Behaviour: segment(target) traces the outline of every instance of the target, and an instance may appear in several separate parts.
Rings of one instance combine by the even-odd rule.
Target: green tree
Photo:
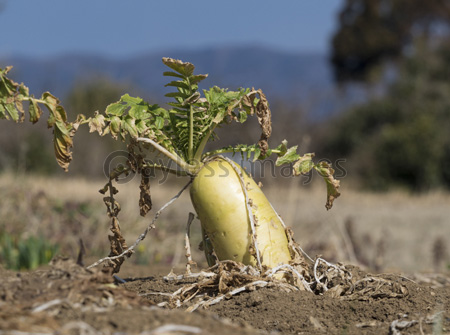
[[[366,80],[372,72],[387,60],[395,60],[402,56],[413,47],[417,38],[423,38],[430,44],[443,35],[448,35],[450,26],[450,7],[447,0],[346,0],[344,5],[339,15],[339,27],[332,40],[332,50],[331,61],[335,72],[335,76],[338,81],[355,80]]]
[[[448,168],[450,161],[450,96],[450,46],[444,44],[436,50],[418,49],[413,57],[405,59],[400,68],[397,81],[390,87],[386,96],[350,110],[339,118],[326,141],[326,150],[331,156],[349,158],[348,166],[352,166],[352,175],[358,175],[366,186],[378,189],[385,189],[393,185],[407,187],[416,190],[425,190],[436,187],[450,188],[450,175]]]

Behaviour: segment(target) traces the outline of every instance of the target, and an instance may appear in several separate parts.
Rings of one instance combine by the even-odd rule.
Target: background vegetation
[[[400,187],[416,191],[425,191],[436,188],[450,188],[450,176],[448,168],[450,161],[450,89],[450,44],[445,43],[432,50],[422,47],[416,49],[414,55],[403,60],[397,69],[396,78],[388,87],[384,95],[347,111],[337,117],[336,122],[330,123],[320,151],[326,152],[329,157],[346,157],[350,175],[358,176],[363,186],[378,190],[384,190],[394,187]]]
[[[450,158],[450,137],[448,132],[450,119],[450,8],[446,1],[436,0],[427,1],[381,0],[347,0],[340,14],[340,25],[333,39],[331,59],[337,82],[342,85],[354,81],[362,82],[370,88],[382,86],[382,93],[363,104],[339,114],[333,122],[329,122],[319,150],[323,150],[331,157],[346,157],[349,174],[357,177],[362,186],[377,190],[399,187],[415,191],[425,191],[437,188],[450,189],[448,166]]]

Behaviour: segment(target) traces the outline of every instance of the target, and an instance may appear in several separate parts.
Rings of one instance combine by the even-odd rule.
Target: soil
[[[16,272],[0,269],[0,334],[145,334],[149,335],[202,334],[403,334],[450,334],[450,277],[443,275],[424,275],[407,277],[391,274],[377,276],[406,287],[407,294],[399,299],[382,295],[369,297],[361,295],[350,298],[338,298],[301,291],[287,293],[276,287],[265,287],[242,292],[207,308],[188,313],[183,308],[173,309],[158,307],[157,304],[168,300],[168,296],[154,293],[172,293],[184,285],[191,283],[197,279],[188,279],[164,281],[161,269],[154,269],[147,275],[148,268],[129,267],[120,275],[126,283],[118,283],[107,270],[89,271],[69,259],[57,258],[48,267],[29,272]],[[362,279],[369,274],[355,267]]]

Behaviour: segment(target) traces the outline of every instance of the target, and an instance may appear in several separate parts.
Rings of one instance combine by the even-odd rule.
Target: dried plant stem
[[[210,305],[216,304],[225,299],[242,292],[245,291],[249,291],[253,289],[258,287],[261,288],[269,285],[270,283],[271,282],[261,280],[257,280],[250,283],[244,286],[240,287],[237,288],[231,291],[226,294],[219,295],[219,296],[213,299],[207,300],[203,300],[196,304],[186,309],[187,312],[192,312],[201,307],[212,306]]]
[[[325,284],[321,282],[321,278],[325,277],[325,274],[319,277],[318,274],[318,267],[321,262],[325,264],[329,268],[324,272],[328,272],[330,267],[331,268],[335,270],[339,273],[342,273],[343,271],[340,267],[333,264],[321,258],[317,258],[315,262],[313,270],[314,278],[316,282],[317,285],[321,286],[325,293],[328,289],[326,283]],[[349,279],[351,279],[351,274],[348,275]]]
[[[109,197],[104,197],[104,202],[107,207],[108,216],[110,217],[111,221],[111,227],[110,229],[113,234],[108,236],[110,243],[110,252],[109,257],[114,257],[122,254],[128,257],[132,256],[131,255],[132,251],[125,253],[123,251],[128,249],[125,239],[121,232],[119,220],[118,215],[121,209],[119,203],[115,200],[114,196],[117,192],[111,181],[115,178],[111,176],[108,183],[109,194],[110,193]],[[119,272],[121,266],[124,261],[124,257],[119,257],[110,260],[110,265],[113,269],[113,273]]]
[[[290,265],[286,264],[283,264],[269,270],[264,274],[268,276],[267,277],[271,278],[275,274],[284,269],[289,269],[292,273],[296,275],[303,285],[305,290],[309,292],[313,292],[310,287],[308,282],[305,279],[295,268]]]
[[[193,273],[181,275],[176,275],[172,272],[168,275],[163,277],[163,279],[167,281],[171,281],[182,280],[188,278],[209,278],[217,276],[217,274],[213,272],[208,272],[202,271],[198,273]]]
[[[164,325],[159,327],[151,331],[146,331],[140,334],[143,335],[155,335],[176,334],[198,334],[203,333],[203,329],[196,327],[187,325],[171,324],[166,324]]]
[[[185,246],[187,262],[186,267],[186,274],[191,274],[191,265],[196,265],[192,258],[190,244],[190,227],[195,217],[193,213],[190,212],[189,215],[186,229],[185,238]]]
[[[183,192],[189,187],[192,182],[192,178],[178,193],[165,204],[156,212],[154,217],[150,224],[147,227],[144,232],[140,235],[132,246],[128,248],[119,255],[110,257],[105,257],[101,259],[86,268],[89,269],[94,267],[106,261],[111,261],[120,258],[129,253],[133,251],[141,241],[145,239],[146,236],[150,230],[155,228],[154,224],[164,210],[180,197]]]
[[[262,270],[262,266],[261,261],[260,252],[258,248],[255,220],[251,207],[251,203],[250,199],[248,195],[247,188],[243,177],[242,170],[238,168],[236,164],[231,160],[226,157],[221,157],[225,160],[230,164],[238,176],[240,181],[241,185],[245,198],[245,200],[248,216],[250,223],[252,234],[253,245],[255,250],[258,267],[259,270]]]

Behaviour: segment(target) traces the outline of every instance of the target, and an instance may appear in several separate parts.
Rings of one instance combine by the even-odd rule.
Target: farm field
[[[317,179],[310,185],[301,185],[302,179],[291,178],[280,183],[275,178],[265,178],[262,190],[289,227],[293,229],[295,239],[310,256],[322,255],[325,259],[335,262],[347,262],[379,271],[410,272],[441,272],[447,270],[450,263],[450,194],[442,192],[414,195],[399,191],[386,193],[369,193],[352,190],[343,181],[341,189],[342,194],[329,212],[324,207],[326,196],[322,181]],[[53,242],[60,242],[60,252],[73,258],[78,255],[80,238],[86,247],[86,257],[99,257],[108,252],[109,244],[107,237],[109,222],[101,194],[97,191],[105,185],[105,180],[87,180],[76,177],[52,178],[38,176],[3,174],[0,178],[0,189],[3,196],[0,205],[0,228],[7,232],[22,235],[42,235]],[[157,221],[156,226],[130,261],[145,264],[163,264],[169,266],[184,265],[184,235],[189,212],[194,212],[187,190],[181,197],[164,211]],[[124,235],[129,244],[143,231],[157,210],[162,206],[184,186],[188,179],[171,177],[167,181],[157,175],[151,187],[153,208],[146,218],[140,217],[138,204],[139,194],[137,177],[118,185],[117,199],[122,208],[119,218]],[[196,219],[191,227],[193,259],[201,263],[204,254],[195,248],[200,241],[199,223]],[[436,254],[436,245],[440,246],[441,252]]]
[[[354,276],[361,278],[377,278],[391,281],[398,292],[386,292],[370,297],[335,298],[327,294],[318,296],[307,292],[286,292],[277,287],[264,287],[241,293],[207,308],[188,313],[183,311],[188,305],[178,309],[160,308],[157,304],[168,300],[167,296],[184,286],[193,284],[197,279],[163,280],[173,267],[177,275],[185,273],[184,236],[188,212],[193,210],[188,193],[184,194],[160,216],[155,228],[139,246],[135,255],[125,262],[118,276],[127,282],[115,284],[111,276],[100,271],[101,265],[90,272],[75,264],[80,248],[80,238],[85,248],[84,265],[88,265],[108,254],[108,221],[101,195],[97,191],[106,181],[3,174],[0,178],[0,188],[3,197],[0,206],[0,226],[3,231],[22,236],[39,235],[59,246],[59,254],[65,255],[52,260],[52,264],[27,273],[1,269],[0,297],[1,333],[66,334],[266,334],[397,334],[447,334],[450,328],[450,286],[448,244],[450,210],[448,206],[450,194],[438,192],[424,195],[412,195],[402,192],[371,194],[344,188],[333,209],[326,212],[323,185],[301,185],[300,179],[277,184],[268,179],[263,189],[286,223],[293,228],[296,240],[310,256],[322,255],[328,261],[345,263]],[[155,181],[152,186],[153,209],[147,218],[140,218],[138,207],[137,180],[131,180],[121,186],[117,199],[122,205],[121,227],[129,245],[142,233],[156,211],[184,186],[185,180],[173,178],[160,185]],[[191,241],[193,258],[198,264],[194,272],[206,268],[203,254],[196,247],[200,241],[199,224],[193,221]],[[410,327],[401,330],[403,320]]]

